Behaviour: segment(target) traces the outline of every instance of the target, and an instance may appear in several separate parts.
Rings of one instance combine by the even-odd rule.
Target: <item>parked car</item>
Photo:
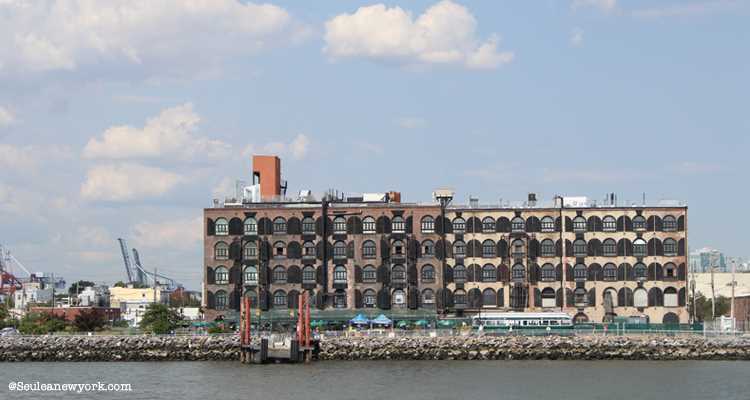
[[[18,335],[19,333],[17,329],[12,327],[5,327],[7,328],[0,329],[0,337],[11,336]]]

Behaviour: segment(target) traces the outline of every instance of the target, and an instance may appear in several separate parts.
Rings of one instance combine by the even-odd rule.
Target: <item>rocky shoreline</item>
[[[558,336],[538,337],[513,336],[499,337],[473,337],[380,337],[326,338],[320,342],[319,359],[324,360],[535,360],[539,359],[560,360],[750,360],[750,338],[722,338],[646,336],[641,337],[599,336],[562,337]],[[218,336],[16,336],[0,338],[0,361],[222,361],[239,360],[239,341],[236,335]]]

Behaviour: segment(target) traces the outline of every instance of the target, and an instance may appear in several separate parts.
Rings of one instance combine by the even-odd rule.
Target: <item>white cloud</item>
[[[306,29],[292,19],[286,10],[275,5],[248,3],[237,0],[101,0],[41,0],[35,1],[0,1],[0,58],[6,67],[17,71],[74,70],[84,65],[111,63],[121,66],[165,63],[177,66],[186,62],[191,64],[211,61],[257,50],[275,42],[293,40],[306,33]]]
[[[243,157],[249,157],[255,154],[265,154],[283,156],[288,155],[297,160],[304,159],[307,154],[308,154],[310,146],[310,139],[304,134],[298,134],[290,143],[276,142],[271,142],[260,146],[252,145],[248,145],[243,149],[242,154]]]
[[[73,157],[71,150],[68,147],[51,145],[47,146],[27,145],[29,146],[17,146],[0,143],[0,167],[4,170],[13,170],[18,172],[27,173],[35,172],[40,167],[40,163],[44,161],[47,162],[52,161],[67,160]]]
[[[616,0],[573,0],[572,4],[572,8],[575,9],[585,7],[590,7],[597,8],[603,11],[613,11],[616,7]]]
[[[11,111],[4,107],[0,106],[0,128],[4,127],[9,126],[16,122],[16,120],[15,116]],[[0,66],[2,65],[0,62]]]
[[[136,224],[133,228],[133,235],[135,244],[139,247],[148,248],[168,248],[180,250],[185,250],[198,247],[203,238],[203,222],[201,217],[189,219],[183,219],[171,221],[149,222],[143,222]]]
[[[575,47],[579,47],[582,46],[584,38],[584,33],[583,29],[579,28],[575,28],[571,31],[570,40],[570,44]]]
[[[126,125],[109,127],[99,138],[90,138],[83,151],[84,158],[113,159],[148,158],[166,158],[182,160],[191,160],[198,157],[213,159],[224,157],[230,152],[230,146],[222,141],[195,136],[194,134],[201,119],[199,115],[193,111],[192,104],[188,103],[183,105],[166,109],[155,117],[149,119],[143,128],[138,128]]]
[[[424,13],[413,19],[411,13],[399,7],[389,8],[382,4],[362,7],[352,14],[341,14],[327,21],[325,25],[325,53],[334,58],[358,57],[401,64],[459,64],[469,68],[485,69],[494,68],[512,61],[514,56],[512,52],[498,52],[499,37],[495,34],[483,42],[476,36],[477,21],[467,8],[448,0],[444,0],[428,8]]]
[[[80,195],[87,200],[125,201],[151,197],[158,197],[170,191],[177,185],[185,181],[183,177],[177,174],[157,168],[144,166],[136,164],[122,164],[120,165],[107,165],[95,166],[88,170],[86,180],[81,186]]]

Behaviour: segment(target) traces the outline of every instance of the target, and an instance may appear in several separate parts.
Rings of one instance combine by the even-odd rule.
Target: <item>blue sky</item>
[[[747,182],[750,120],[746,111],[750,64],[747,38],[750,1],[670,1],[574,0],[542,1],[420,1],[380,3],[360,1],[277,2],[263,5],[232,0],[198,1],[27,2],[12,0],[0,3],[0,239],[29,269],[64,274],[69,281],[85,277],[110,282],[125,278],[116,238],[123,237],[139,248],[144,262],[197,289],[201,276],[201,210],[216,196],[229,193],[233,179],[250,179],[250,153],[278,152],[292,193],[305,187],[319,193],[330,187],[351,192],[400,190],[409,201],[428,201],[435,186],[452,186],[464,202],[470,194],[487,203],[524,198],[529,191],[547,199],[557,193],[602,198],[606,192],[617,192],[621,199],[679,199],[689,202],[690,247],[715,246],[732,255],[750,255],[743,226],[750,224],[744,201],[750,194]]]

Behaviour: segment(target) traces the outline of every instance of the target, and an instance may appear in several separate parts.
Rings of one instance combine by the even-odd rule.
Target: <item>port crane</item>
[[[167,276],[146,270],[141,263],[140,256],[138,250],[134,248],[132,249],[133,259],[133,263],[131,261],[126,240],[122,238],[118,238],[127,276],[129,282],[145,286],[153,286],[157,284],[165,284],[168,291],[172,291],[183,286],[182,284]]]
[[[0,294],[7,295],[11,295],[17,290],[22,289],[25,283],[32,282],[36,282],[41,283],[46,286],[54,286],[55,290],[64,288],[66,283],[63,278],[43,273],[32,273],[12,254],[8,248],[0,244]]]

